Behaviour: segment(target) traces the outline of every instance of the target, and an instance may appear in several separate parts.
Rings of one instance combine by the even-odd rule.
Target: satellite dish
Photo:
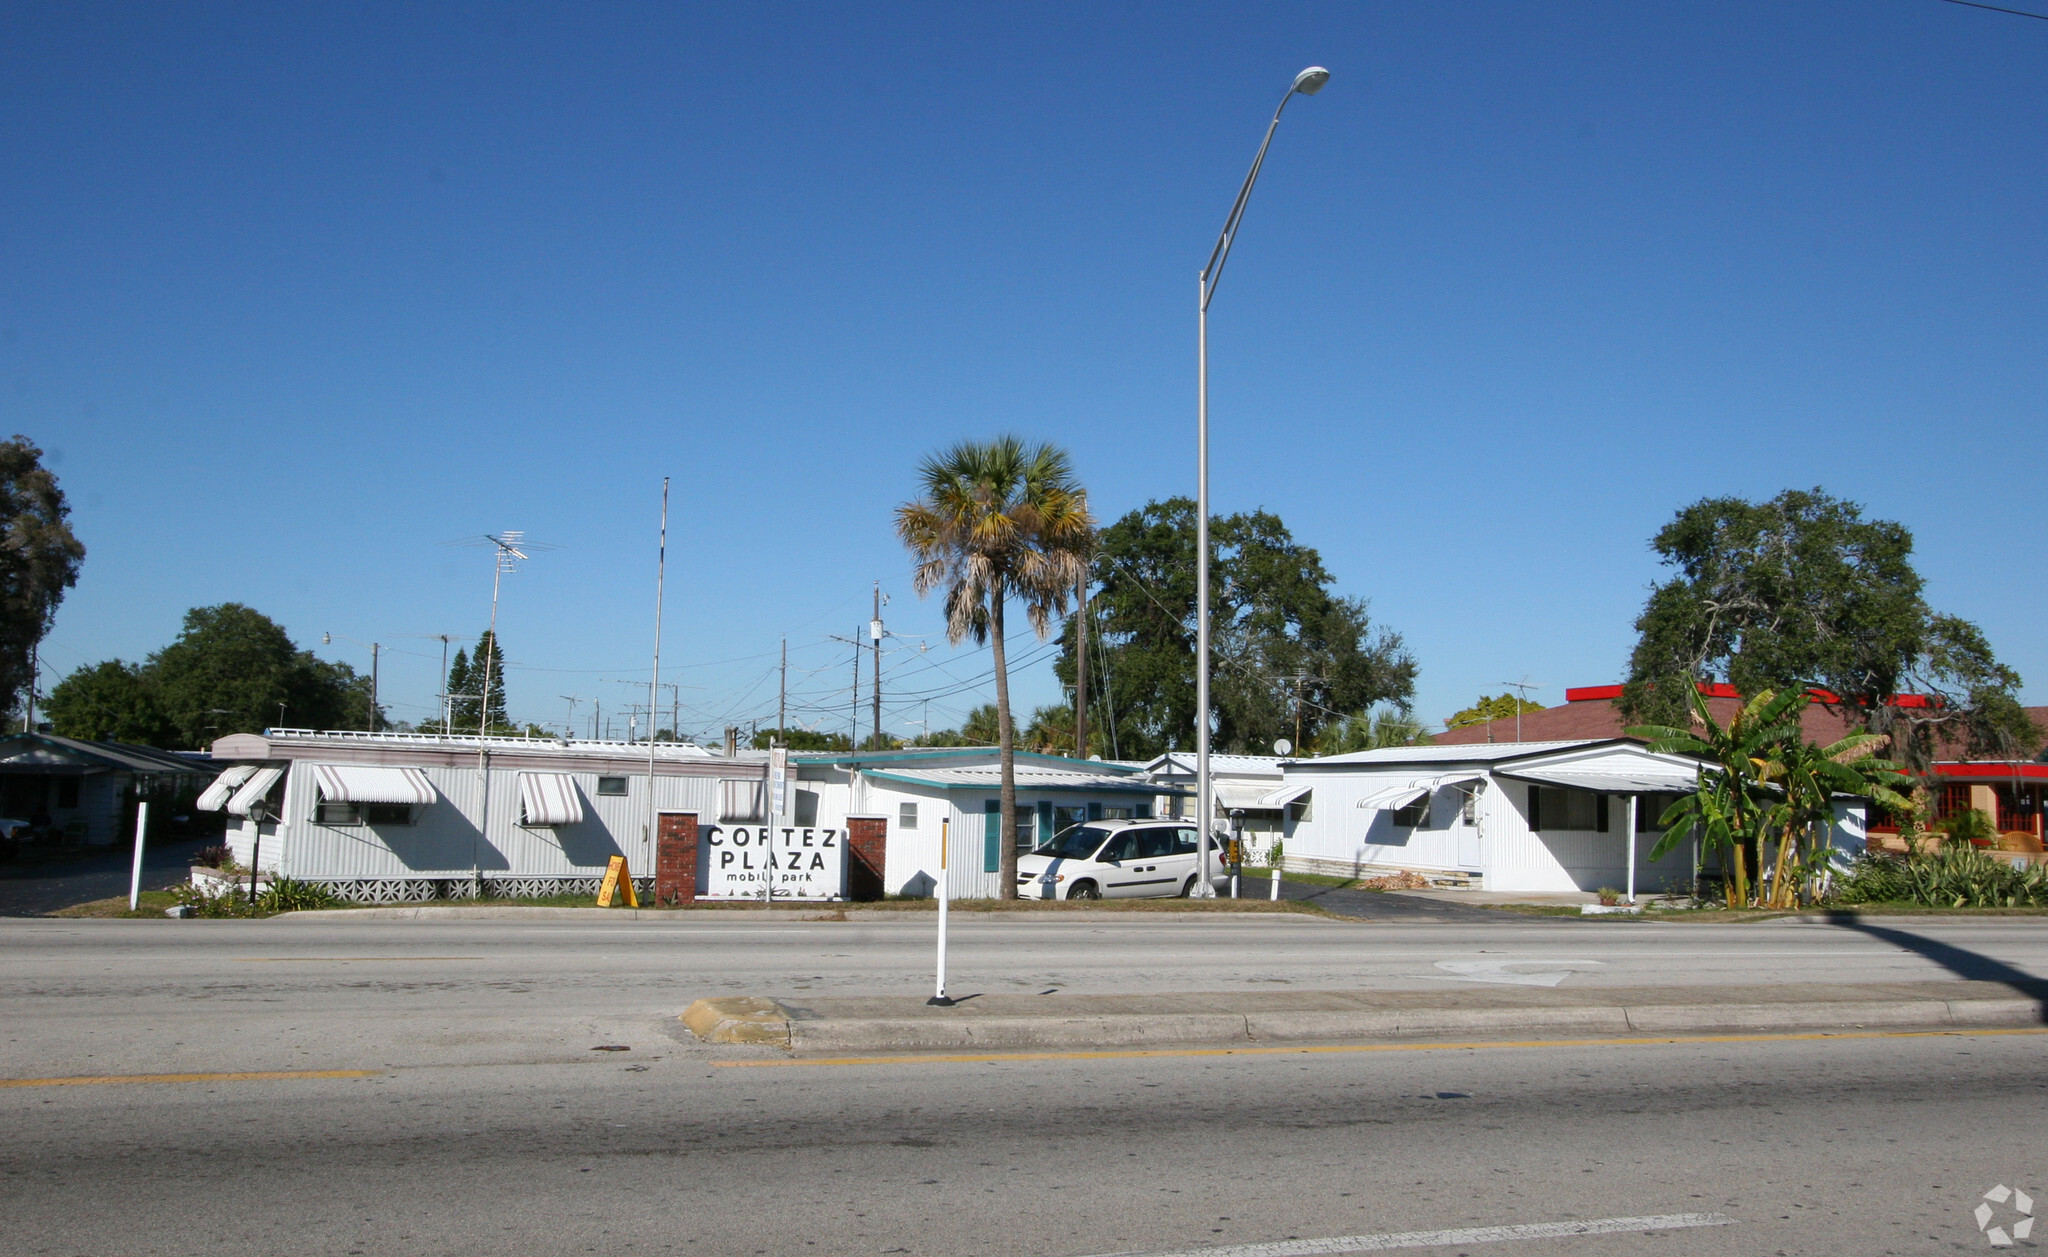
[[[1285,738],[1277,739],[1273,746],[1274,750],[1277,755],[1284,756],[1289,755],[1293,748],[1291,742]]]

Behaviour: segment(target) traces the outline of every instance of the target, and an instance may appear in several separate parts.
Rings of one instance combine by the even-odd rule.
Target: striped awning
[[[358,765],[313,764],[312,768],[320,795],[327,802],[427,805],[434,803],[438,795],[422,770],[416,768]]]
[[[1313,784],[1294,784],[1270,791],[1261,796],[1259,806],[1266,808],[1286,807],[1313,790]]]
[[[1443,786],[1484,780],[1468,774],[1455,774],[1435,777],[1377,791],[1364,796],[1356,804],[1358,808],[1397,810],[1406,807]]]
[[[576,825],[584,819],[582,800],[572,775],[552,773],[520,773],[519,780],[522,815],[521,823],[528,826]]]
[[[220,811],[257,770],[259,766],[250,764],[230,765],[200,794],[195,802],[196,809],[204,811]]]
[[[283,777],[285,770],[280,767],[262,767],[255,770],[226,803],[226,811],[233,815],[247,817],[253,807],[265,799],[276,782]]]

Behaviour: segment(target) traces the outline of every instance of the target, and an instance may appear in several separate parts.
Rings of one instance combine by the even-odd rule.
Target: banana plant
[[[1778,834],[1778,847],[1765,906],[1787,908],[1798,906],[1802,889],[1811,897],[1818,890],[1828,864],[1820,839],[1833,819],[1833,798],[1838,795],[1860,795],[1892,810],[1910,805],[1898,788],[1910,781],[1894,764],[1873,753],[1886,740],[1876,733],[1855,733],[1824,747],[1803,740],[1794,723],[1794,736],[1775,748],[1759,775],[1760,782],[1779,791],[1766,828]]]
[[[1687,684],[1696,729],[1651,725],[1632,727],[1626,733],[1646,740],[1653,751],[1691,755],[1705,760],[1695,791],[1674,801],[1658,820],[1665,831],[1650,854],[1658,859],[1696,831],[1704,851],[1727,851],[1732,874],[1723,891],[1729,908],[1750,906],[1753,900],[1750,872],[1754,852],[1760,855],[1764,837],[1783,796],[1766,781],[1785,744],[1800,741],[1797,713],[1807,700],[1803,693],[1764,690],[1748,701],[1723,728],[1714,718],[1697,684]]]

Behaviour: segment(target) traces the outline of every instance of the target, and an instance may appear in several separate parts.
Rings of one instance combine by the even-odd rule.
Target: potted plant
[[[1603,906],[1612,907],[1620,905],[1622,898],[1622,893],[1617,889],[1610,887],[1601,887],[1597,892],[1599,903]]]

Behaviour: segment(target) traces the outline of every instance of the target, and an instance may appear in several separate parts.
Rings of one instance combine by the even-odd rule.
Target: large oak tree
[[[1836,697],[1854,722],[1891,737],[1894,757],[1921,768],[1944,746],[1952,753],[2001,758],[2031,756],[2042,738],[2016,699],[2021,677],[1997,659],[1983,632],[1971,622],[1932,610],[1922,596],[1923,580],[1911,562],[1913,534],[1898,522],[1864,518],[1861,507],[1815,488],[1757,502],[1731,497],[1704,499],[1683,509],[1652,539],[1652,547],[1676,574],[1653,588],[1641,617],[1620,707],[1632,719],[1680,727],[1689,718],[1687,691],[1695,680],[1723,680],[1745,695],[1814,687]],[[1925,704],[1898,705],[1905,695],[1926,696]]]

